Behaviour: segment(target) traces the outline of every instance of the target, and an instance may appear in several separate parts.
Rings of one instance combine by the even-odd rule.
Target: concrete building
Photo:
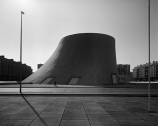
[[[22,69],[22,77],[21,75],[22,80],[26,78],[27,77],[32,74],[32,70],[30,66],[28,66],[25,64],[21,64],[20,62],[16,62],[12,59],[8,59],[3,56],[0,56],[0,80],[3,81],[19,81],[20,79],[20,64]]]
[[[130,71],[130,65],[128,64],[118,64],[117,67],[118,72],[119,76],[119,81],[122,83],[128,82],[132,81],[132,75]]]
[[[128,64],[118,64],[117,66],[118,74],[121,75],[129,75],[130,73],[130,65]]]
[[[67,36],[62,39],[59,44],[57,48],[51,57],[47,60],[45,64],[33,74],[24,80],[23,82],[30,83],[39,83],[53,84],[56,80],[57,84],[76,84],[83,85],[104,84],[108,84],[117,83],[118,81],[118,76],[116,64],[115,43],[115,39],[112,37],[108,35],[95,33],[79,33],[81,34],[76,34]]]
[[[148,63],[144,64],[142,64],[135,67],[134,66],[133,73],[133,77],[135,81],[147,81],[148,79],[148,69],[149,71]],[[150,65],[150,79],[153,80],[151,81],[158,80],[158,61],[153,61]]]

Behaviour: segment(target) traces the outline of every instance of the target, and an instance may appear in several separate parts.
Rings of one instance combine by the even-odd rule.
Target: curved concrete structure
[[[53,84],[56,81],[58,85],[59,84],[79,84],[83,85],[100,84],[109,84],[113,83],[112,80],[112,75],[115,75],[116,80],[118,80],[117,68],[116,65],[115,44],[115,39],[112,37],[108,35],[95,33],[83,33],[79,34],[76,34],[67,36],[62,39],[59,44],[57,48],[53,54],[46,62],[43,66],[30,76],[22,82],[43,83]]]

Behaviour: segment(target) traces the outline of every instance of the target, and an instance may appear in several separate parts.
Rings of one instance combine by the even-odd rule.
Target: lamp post
[[[149,48],[149,58],[148,71],[148,82],[149,80],[148,87],[148,112],[151,112],[150,107],[150,96],[151,98],[150,91],[150,0],[148,2],[148,34]]]
[[[20,94],[21,92],[21,80],[22,66],[22,14],[23,14],[25,13],[21,11],[21,26],[20,39]]]

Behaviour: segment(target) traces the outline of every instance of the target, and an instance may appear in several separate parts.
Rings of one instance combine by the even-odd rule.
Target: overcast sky
[[[23,57],[22,62],[32,67],[33,71],[37,71],[37,64],[41,63],[45,63],[48,58],[52,55],[60,41],[63,37],[72,34],[90,32],[107,34],[115,37],[117,64],[131,64],[131,71],[136,66],[140,64],[148,63],[148,0],[0,0],[0,55],[4,55],[7,59],[13,59],[16,61],[20,61],[20,22],[21,10],[25,13],[23,16]],[[158,0],[151,0],[151,61],[158,61]]]

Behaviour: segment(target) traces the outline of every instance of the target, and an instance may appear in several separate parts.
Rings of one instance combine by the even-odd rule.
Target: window
[[[80,78],[76,78],[78,77],[74,78],[71,78],[71,79],[68,84],[77,84],[77,82],[78,82]]]
[[[43,84],[50,84],[48,83],[54,79],[55,78],[49,77],[45,79],[40,83]]]

